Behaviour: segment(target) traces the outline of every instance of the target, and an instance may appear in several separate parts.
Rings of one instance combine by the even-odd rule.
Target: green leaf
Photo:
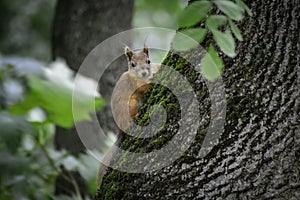
[[[226,24],[227,20],[227,17],[223,15],[212,15],[208,17],[206,21],[206,26],[209,30],[214,31],[214,30],[218,30],[219,26]]]
[[[236,56],[235,49],[235,42],[231,33],[230,30],[227,29],[225,32],[217,31],[218,30],[212,31],[212,32],[215,40],[217,44],[224,53],[230,57],[232,57]]]
[[[39,144],[44,145],[48,144],[46,143],[48,142],[52,139],[55,132],[55,126],[52,124],[48,123],[46,124],[41,124],[39,125],[35,124],[37,125],[33,128],[35,128],[37,133],[37,138],[39,142]]]
[[[175,50],[182,51],[186,51],[191,49],[199,45],[204,39],[206,35],[207,31],[206,29],[198,28],[191,28],[193,29],[188,29],[181,31],[177,32],[175,36],[173,41],[172,46]]]
[[[243,9],[241,7],[234,3],[230,1],[218,0],[219,1],[214,1],[214,2],[221,11],[225,13],[228,17],[234,20],[241,20],[243,17]]]
[[[44,109],[47,113],[48,121],[65,128],[69,128],[73,126],[74,122],[72,108],[72,100],[76,101],[77,105],[80,105],[80,107],[77,111],[76,120],[90,120],[89,112],[93,111],[97,108],[104,104],[103,100],[98,98],[98,99],[93,98],[84,94],[81,94],[80,97],[72,98],[72,94],[73,88],[67,84],[63,84],[59,82],[55,82],[51,80],[44,80],[34,77],[29,77],[29,87],[30,89],[24,101],[20,104],[11,106],[10,110],[16,114],[26,113],[31,109],[35,107],[40,107]]]
[[[236,0],[237,5],[239,6],[244,10],[246,10],[247,14],[250,16],[254,15],[252,13],[252,12],[248,6],[241,0]]]
[[[179,31],[183,34],[184,34],[193,39],[199,43],[201,43],[204,39],[206,35],[207,31],[206,29],[200,28],[190,28],[192,29],[188,29],[181,31]]]
[[[180,13],[178,19],[178,25],[181,27],[188,27],[200,22],[207,14],[209,10],[210,10],[212,6],[210,2],[208,1],[196,1],[187,6],[187,8]]]
[[[213,45],[210,45],[208,49],[208,52],[201,61],[201,71],[202,73],[207,79],[212,81],[217,79],[217,78],[221,76],[223,68],[224,67],[223,64],[222,60],[217,53]]]
[[[229,20],[229,24],[232,31],[234,35],[239,41],[243,41],[243,38],[238,27],[236,26],[232,20]]]

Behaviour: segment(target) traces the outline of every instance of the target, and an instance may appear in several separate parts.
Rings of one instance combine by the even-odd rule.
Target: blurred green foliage
[[[150,0],[152,1],[146,0],[135,0],[135,6],[132,24],[133,28],[154,27],[165,28],[172,29],[168,32],[171,33],[174,29],[174,34],[178,27],[177,22],[179,15],[187,4],[188,0]],[[137,41],[144,41],[147,43],[149,42],[148,37],[151,33],[152,42],[151,40],[151,45],[155,45],[155,43],[162,44],[166,44],[166,48],[171,42],[172,38],[172,34],[156,34],[152,31],[148,36],[142,35],[135,35],[135,39],[134,43]],[[150,54],[150,58],[153,63],[161,63],[167,54],[168,49],[163,50],[161,49],[151,49]]]
[[[95,166],[98,166],[98,161],[92,165],[89,165],[89,171],[95,172],[91,175],[86,175],[86,166],[82,167],[84,162],[89,163],[93,162],[91,157],[82,155],[81,158],[75,158],[67,152],[63,151],[56,151],[53,146],[53,136],[55,132],[55,125],[59,125],[66,128],[72,127],[74,123],[72,108],[72,101],[79,101],[81,106],[77,109],[80,113],[76,120],[89,120],[89,112],[94,112],[101,107],[104,103],[101,98],[93,96],[95,87],[88,88],[79,84],[76,86],[81,93],[75,99],[72,94],[75,80],[73,72],[61,61],[57,61],[48,66],[31,59],[24,59],[17,57],[0,57],[0,97],[1,101],[0,120],[0,199],[46,199],[59,199],[53,196],[54,184],[57,175],[61,174],[60,164],[64,164],[72,170],[82,168],[81,173],[85,174],[91,194],[96,191],[95,175],[96,171]],[[77,75],[88,82],[97,86],[96,82],[84,77]],[[81,161],[82,157],[86,160]]]
[[[38,106],[42,108],[46,111],[47,115],[47,122],[53,123],[62,127],[67,128],[71,128],[74,124],[73,110],[72,105],[72,101],[81,101],[79,112],[77,112],[76,120],[90,120],[89,111],[95,111],[94,106],[97,108],[104,105],[104,101],[98,98],[92,99],[88,96],[81,94],[80,99],[72,97],[73,89],[59,81],[46,80],[35,77],[28,77],[28,87],[29,89],[24,100],[19,104],[11,106],[9,110],[15,114],[26,114],[32,109]]]
[[[185,0],[150,0],[152,1],[146,0],[136,0],[135,3],[135,11],[133,19],[133,26],[136,27],[160,27],[172,29],[177,29],[177,19],[179,14],[187,3],[187,1]]]
[[[54,11],[56,0],[30,0],[32,1],[24,0],[1,0],[0,3],[0,51],[3,54],[9,55],[13,54],[16,55],[29,57],[34,58],[40,60],[50,61],[51,50],[50,46],[51,38],[51,29]]]

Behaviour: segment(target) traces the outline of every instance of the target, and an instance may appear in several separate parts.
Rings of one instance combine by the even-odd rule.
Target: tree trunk
[[[203,79],[185,62],[174,53],[170,52],[164,63],[174,68],[183,74],[190,82],[197,94],[197,98],[201,103],[198,133],[190,148],[178,159],[170,165],[157,171],[144,173],[130,173],[109,169],[96,196],[96,199],[254,199],[300,199],[300,114],[299,93],[300,83],[299,52],[300,48],[299,39],[299,3],[295,0],[267,0],[265,1],[245,2],[253,10],[253,16],[245,18],[239,25],[244,37],[244,41],[237,44],[238,55],[233,59],[223,56],[225,68],[222,78],[225,85],[226,100],[227,104],[224,128],[220,139],[204,157],[199,154],[204,137],[209,125],[211,100]],[[131,137],[126,137],[121,146],[124,149],[129,148],[148,152],[158,148],[154,144],[154,140],[139,140],[140,142]],[[168,98],[164,88],[152,87],[146,103],[156,102],[165,105],[172,105],[172,98]],[[167,120],[166,126],[160,134],[161,138],[170,137],[177,132],[176,120]],[[184,54],[200,63],[201,57],[193,50]],[[180,118],[177,114],[181,111],[175,109],[172,113],[173,118]],[[138,144],[143,144],[142,148]]]
[[[77,72],[81,64],[90,51],[103,41],[113,35],[131,28],[131,23],[134,1],[130,0],[91,0],[87,1],[75,0],[59,0],[57,4],[55,18],[53,27],[52,50],[54,59],[61,57],[65,59],[69,67]],[[122,72],[126,70],[126,67],[122,68],[119,66],[128,66],[124,58],[116,60],[109,68],[109,71],[105,72],[100,81],[101,85],[100,91],[102,96],[107,101],[107,106],[102,109],[98,116],[102,127],[105,132],[110,131],[114,131],[115,133],[116,128],[110,108],[110,97],[115,84],[118,77]],[[76,155],[80,152],[84,152],[85,149],[78,136],[75,128],[68,130],[58,127],[57,128],[55,138],[55,142],[58,149],[64,148],[69,150]]]

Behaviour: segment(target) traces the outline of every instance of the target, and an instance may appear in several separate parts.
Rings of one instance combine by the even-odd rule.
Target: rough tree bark
[[[299,2],[295,0],[267,0],[265,1],[245,2],[253,10],[253,16],[243,20],[239,25],[244,37],[244,41],[237,44],[238,55],[233,59],[223,56],[225,68],[222,78],[225,85],[227,106],[225,127],[218,144],[202,159],[199,155],[199,151],[210,120],[204,120],[199,127],[197,136],[193,144],[184,155],[169,166],[155,172],[136,174],[132,174],[111,169],[107,173],[97,194],[95,199],[239,199],[300,199],[300,105],[299,90],[300,82],[299,52],[300,48],[299,39]],[[174,68],[184,74],[193,86],[198,95],[197,99],[201,102],[200,119],[210,119],[210,113],[205,111],[210,109],[210,99],[203,79],[186,63],[174,53],[170,52],[164,63]],[[155,102],[167,105],[172,102],[163,88],[153,87],[149,93],[148,103]],[[152,141],[140,140],[144,146],[139,147],[139,143],[132,137],[127,137],[122,143],[121,147],[125,149],[136,145],[138,150],[150,151],[156,148]],[[169,120],[161,134],[162,138],[176,133],[176,121]],[[184,55],[193,58],[199,62],[200,58],[193,50]],[[165,102],[167,98],[171,102]]]
[[[72,70],[77,71],[84,59],[90,51],[103,41],[113,35],[131,28],[131,24],[134,1],[128,0],[91,0],[87,1],[75,0],[59,0],[57,4],[53,28],[52,49],[53,59],[60,58],[65,59],[68,65]],[[102,77],[100,86],[104,86],[100,90],[101,94],[107,103],[106,107],[102,109],[98,116],[102,127],[106,131],[115,131],[115,125],[110,108],[110,97],[118,76],[126,69],[118,66],[126,66],[126,60],[122,58],[115,61],[109,69]],[[55,142],[58,149],[64,148],[69,150],[76,155],[80,152],[84,152],[85,149],[78,136],[75,128],[68,130],[58,127],[57,128],[55,138]]]

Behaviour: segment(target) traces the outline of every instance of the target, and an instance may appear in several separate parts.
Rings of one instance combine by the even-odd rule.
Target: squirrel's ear
[[[149,54],[148,47],[145,43],[144,45],[143,52],[148,56],[149,56],[148,52]]]
[[[125,49],[125,55],[126,55],[128,60],[132,60],[131,59],[134,54],[134,53],[130,48],[126,46]]]

